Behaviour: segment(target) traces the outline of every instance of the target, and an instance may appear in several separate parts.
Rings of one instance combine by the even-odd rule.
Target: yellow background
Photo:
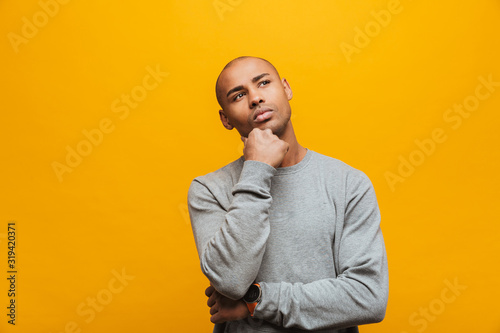
[[[226,131],[219,122],[214,90],[214,80],[225,63],[239,55],[255,55],[269,59],[288,80],[294,92],[292,104],[293,123],[300,144],[341,160],[365,172],[372,179],[379,201],[390,269],[390,298],[384,322],[363,327],[362,332],[500,332],[499,244],[500,132],[500,86],[478,88],[485,97],[460,123],[444,119],[453,105],[473,101],[481,78],[500,82],[500,1],[401,1],[397,6],[389,1],[262,1],[258,0],[182,1],[67,1],[54,7],[54,0],[9,1],[0,2],[1,143],[0,246],[0,332],[209,332],[212,328],[203,292],[208,282],[201,272],[186,209],[187,190],[191,180],[239,158],[242,146],[236,131]],[[17,316],[15,326],[7,324],[7,222],[16,221]],[[66,164],[67,147],[85,149],[86,136],[82,132],[97,129],[103,120],[113,126],[71,172],[56,173],[54,163]],[[127,114],[114,112],[113,105],[132,92],[148,94]],[[447,137],[423,156],[414,140],[428,142],[436,128]],[[388,182],[388,172],[396,176],[401,163],[411,157],[420,164],[395,183]],[[165,72],[154,89],[142,89],[149,69]],[[396,11],[382,26],[372,14],[391,9]],[[463,288],[453,297],[446,284],[456,282]],[[89,302],[93,297],[101,303],[91,319]],[[130,280],[121,284],[114,275],[124,271]],[[344,52],[347,44],[358,50],[350,54]],[[358,35],[369,28],[368,41]],[[430,309],[428,320],[418,313]],[[44,5],[52,15],[44,14]]]

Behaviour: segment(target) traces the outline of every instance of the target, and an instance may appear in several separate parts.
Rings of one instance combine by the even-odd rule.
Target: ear
[[[293,96],[293,92],[292,91],[289,84],[285,78],[283,78],[282,81],[283,86],[286,94],[288,98],[288,100],[291,100]]]
[[[230,124],[228,119],[224,113],[223,109],[219,110],[220,119],[223,125],[226,129],[231,130],[233,129],[233,126]]]

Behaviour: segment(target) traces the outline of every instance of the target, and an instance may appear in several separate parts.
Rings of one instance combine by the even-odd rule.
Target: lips
[[[256,110],[254,114],[254,122],[261,122],[270,118],[272,114],[273,110],[269,108],[265,107],[264,107]]]

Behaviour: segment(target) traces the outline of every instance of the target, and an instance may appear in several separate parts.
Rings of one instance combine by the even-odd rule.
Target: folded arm
[[[262,288],[262,300],[255,310],[255,317],[264,319],[277,325],[289,328],[293,327],[304,329],[343,328],[381,321],[384,317],[388,296],[388,271],[385,247],[380,225],[380,214],[374,190],[371,183],[364,173],[359,173],[362,175],[347,181],[344,221],[341,229],[336,228],[335,258],[338,262],[337,269],[337,277],[324,279],[305,284],[281,282],[273,283],[259,282]]]
[[[232,189],[232,202],[228,208],[224,209],[207,185],[196,179],[192,181],[188,194],[188,207],[194,235],[202,270],[217,291],[231,299],[240,299],[254,281],[259,270],[270,230],[269,220],[268,216],[272,201],[270,193],[271,180],[277,169],[263,162],[249,160],[244,162],[238,183]]]

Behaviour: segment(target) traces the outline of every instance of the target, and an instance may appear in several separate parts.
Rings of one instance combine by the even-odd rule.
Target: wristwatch
[[[253,283],[250,287],[244,296],[243,299],[246,303],[251,316],[253,317],[255,308],[260,301],[261,300],[262,292],[260,285],[257,283]]]

